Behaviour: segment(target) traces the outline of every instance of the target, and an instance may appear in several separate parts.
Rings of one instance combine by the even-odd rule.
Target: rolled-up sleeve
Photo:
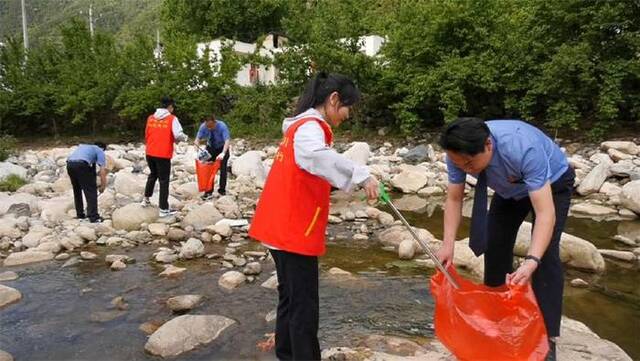
[[[452,184],[462,184],[465,182],[466,178],[466,173],[460,169],[447,157],[446,156],[446,161],[448,176],[448,182]]]
[[[328,181],[331,185],[345,191],[351,191],[355,186],[364,182],[371,175],[367,167],[357,164],[336,151],[325,144],[325,136],[321,126],[314,121],[308,122],[298,128],[294,137],[294,152],[296,164],[301,168]]]

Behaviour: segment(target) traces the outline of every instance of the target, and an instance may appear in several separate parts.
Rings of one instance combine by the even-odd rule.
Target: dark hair
[[[94,142],[94,145],[97,146],[102,149],[105,150],[107,149],[107,144],[103,142],[99,141]]]
[[[482,119],[473,117],[466,117],[464,118],[459,118],[449,125],[446,128],[442,133],[439,140],[439,144],[443,149],[472,156],[484,152],[485,143],[490,134],[489,128]]]
[[[205,122],[212,121],[216,121],[216,118],[214,113],[211,113],[210,115],[205,118]]]
[[[163,108],[167,108],[170,106],[174,106],[175,108],[175,102],[172,98],[168,96],[164,96],[161,100],[161,104]]]
[[[310,108],[314,108],[324,103],[333,92],[339,93],[340,102],[345,106],[351,106],[359,102],[361,94],[352,80],[341,74],[328,74],[324,72],[319,72],[317,76],[308,82],[303,93],[299,98],[296,107],[296,115],[301,113]]]

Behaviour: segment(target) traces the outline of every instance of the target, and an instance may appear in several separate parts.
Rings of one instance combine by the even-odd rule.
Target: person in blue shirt
[[[107,147],[105,143],[99,142],[92,144],[80,144],[74,152],[67,158],[67,170],[72,185],[77,218],[82,219],[88,218],[91,223],[101,222],[103,219],[99,216],[97,199],[98,195],[98,189],[101,193],[106,189],[107,181],[107,172],[105,151]],[[96,176],[96,165],[100,166],[100,184],[99,188],[97,187]],[[87,208],[85,214],[82,196],[83,192],[87,202]]]
[[[562,150],[547,136],[537,128],[519,120],[497,120],[485,122],[477,118],[460,118],[448,126],[441,136],[439,143],[446,152],[449,179],[444,214],[444,227],[443,244],[436,254],[443,263],[452,263],[454,252],[454,243],[461,220],[466,174],[477,178],[471,222],[470,247],[477,256],[484,254],[484,283],[495,288],[508,282],[514,284],[531,283],[543,316],[549,338],[550,351],[546,360],[555,360],[555,337],[559,336],[564,278],[559,251],[559,243],[566,221],[572,193],[575,174]],[[527,256],[517,269],[513,270],[513,250],[518,230],[529,213],[533,213],[533,230]],[[487,213],[487,185],[495,191],[490,208]]]
[[[211,155],[213,160],[221,160],[220,171],[220,178],[218,192],[221,196],[226,194],[227,173],[227,165],[229,157],[230,133],[227,125],[221,120],[216,119],[212,113],[199,127],[195,140],[195,145],[199,148],[202,141],[206,141],[206,149]],[[212,198],[213,190],[204,194],[202,200],[208,200]]]

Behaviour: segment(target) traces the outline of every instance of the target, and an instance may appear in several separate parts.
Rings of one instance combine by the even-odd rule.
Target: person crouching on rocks
[[[279,298],[277,311],[275,340],[276,356],[282,360],[320,360],[320,348],[317,334],[319,325],[318,257],[325,253],[325,233],[328,220],[331,186],[348,191],[359,185],[363,187],[368,198],[374,200],[378,198],[378,181],[369,172],[367,167],[359,165],[332,149],[333,138],[332,127],[336,127],[349,118],[351,107],[359,101],[360,93],[352,81],[343,75],[321,73],[308,83],[297,104],[295,117],[283,120],[283,137],[256,208],[249,235],[269,248],[276,265]]]

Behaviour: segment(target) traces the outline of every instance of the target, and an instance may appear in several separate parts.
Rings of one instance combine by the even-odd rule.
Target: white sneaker
[[[167,209],[160,209],[159,213],[159,217],[164,218],[162,217],[167,217],[175,215],[177,212],[178,211]]]
[[[141,202],[141,206],[143,207],[147,207],[151,205],[151,203],[149,199],[147,198],[143,198],[143,200]]]

